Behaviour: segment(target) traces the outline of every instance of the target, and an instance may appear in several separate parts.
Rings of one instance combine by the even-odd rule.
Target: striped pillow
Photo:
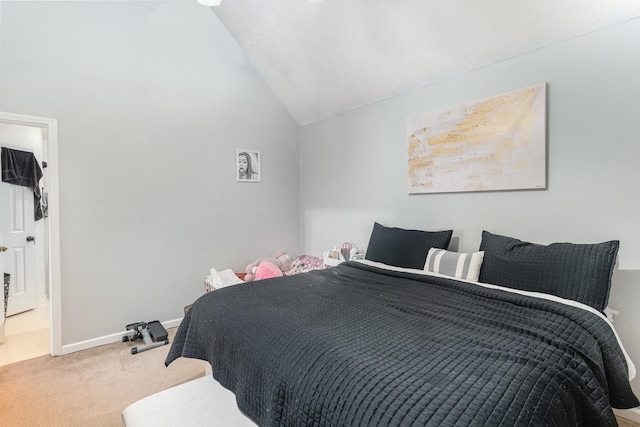
[[[425,264],[424,271],[433,272],[461,279],[473,281],[478,281],[481,267],[483,261],[484,255],[483,251],[472,253],[460,253],[448,251],[443,249],[431,248],[428,253]]]

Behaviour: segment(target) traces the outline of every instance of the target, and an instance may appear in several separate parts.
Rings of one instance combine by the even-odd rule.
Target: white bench
[[[128,406],[123,412],[123,420],[126,427],[166,426],[215,427],[256,427],[255,423],[241,413],[237,406],[234,394],[220,385],[211,375],[205,376],[173,387],[142,399]]]

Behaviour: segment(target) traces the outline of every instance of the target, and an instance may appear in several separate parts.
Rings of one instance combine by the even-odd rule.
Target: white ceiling
[[[222,0],[222,4],[212,9],[246,52],[252,62],[298,123],[304,125],[421,87],[447,79],[493,63],[620,23],[640,16],[640,0],[328,0],[315,4],[308,0]]]

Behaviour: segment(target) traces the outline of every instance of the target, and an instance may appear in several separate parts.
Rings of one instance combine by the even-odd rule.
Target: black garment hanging
[[[34,193],[34,217],[36,221],[43,218],[43,212],[41,202],[41,194],[39,182],[43,175],[42,171],[33,153],[2,147],[1,154],[1,161],[2,181],[16,185],[32,188]]]

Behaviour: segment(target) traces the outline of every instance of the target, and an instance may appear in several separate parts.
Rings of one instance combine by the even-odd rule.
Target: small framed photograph
[[[260,157],[260,151],[250,150],[236,149],[236,171],[237,181],[242,182],[261,182]]]

